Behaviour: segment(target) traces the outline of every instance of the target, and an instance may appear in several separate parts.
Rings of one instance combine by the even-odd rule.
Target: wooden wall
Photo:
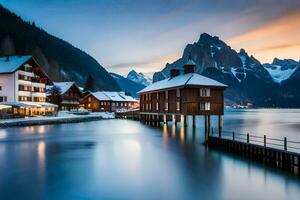
[[[148,93],[144,93],[140,95],[140,112],[159,113],[179,114],[190,115],[224,115],[224,88],[210,88],[210,97],[200,97],[200,87],[191,87],[187,88],[180,88],[180,97],[177,97],[176,92],[176,88],[168,90],[168,100],[166,97],[165,90],[161,91]],[[210,111],[200,110],[200,103],[205,103],[210,102]],[[180,102],[180,111],[176,110],[176,102]],[[168,102],[168,110],[165,110],[165,103]],[[156,103],[158,103],[159,107],[157,111],[156,107]],[[148,109],[146,108],[148,103]],[[157,99],[157,94],[159,95]],[[151,109],[150,105],[151,103]]]

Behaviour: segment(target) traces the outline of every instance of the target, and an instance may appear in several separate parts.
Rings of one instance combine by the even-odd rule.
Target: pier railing
[[[225,130],[220,133],[218,133],[212,128],[211,132],[211,136],[215,137],[219,137],[225,139],[247,143],[252,144],[261,145],[259,146],[274,148],[282,150],[287,151],[298,153],[300,153],[300,142],[298,141],[289,140],[285,137],[281,139],[277,138],[268,137],[265,135],[261,136],[257,135],[253,135],[248,133],[240,133],[233,131],[225,131]]]

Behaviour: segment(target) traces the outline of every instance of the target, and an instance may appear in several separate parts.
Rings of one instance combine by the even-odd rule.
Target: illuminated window
[[[88,101],[90,102],[91,101],[91,97],[88,97]]]
[[[165,99],[168,99],[168,91],[165,91]]]
[[[204,103],[200,103],[200,110],[202,110],[209,111],[210,109],[210,102],[206,102]]]
[[[90,102],[88,105],[88,108],[92,107],[91,106]]]
[[[159,105],[157,101],[156,105],[156,109],[158,112],[159,108]]]
[[[168,102],[166,102],[165,105],[165,109],[167,112],[168,108]]]
[[[180,102],[176,102],[176,110],[179,111],[180,111]]]
[[[200,96],[203,97],[210,97],[210,88],[201,88],[200,91]]]
[[[159,99],[159,93],[156,93],[156,99]]]

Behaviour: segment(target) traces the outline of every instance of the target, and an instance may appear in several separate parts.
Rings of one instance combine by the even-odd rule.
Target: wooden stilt
[[[187,126],[188,126],[188,115],[185,115],[184,118],[184,125]]]
[[[184,126],[185,124],[184,115],[180,115],[180,120],[181,126]]]
[[[208,137],[210,135],[211,123],[211,118],[209,114],[207,117],[207,124],[208,122],[207,131]]]
[[[172,123],[175,124],[176,124],[176,117],[173,113],[172,118]]]
[[[194,114],[192,117],[193,121],[192,119],[192,126],[195,127],[196,125],[196,116]]]
[[[208,116],[204,115],[204,129],[205,139],[205,143],[206,143],[208,139],[207,134],[207,117]]]
[[[218,117],[218,127],[219,137],[221,137],[222,130],[223,124],[223,117],[224,116],[220,115]]]
[[[167,122],[167,115],[165,113],[163,116],[163,121],[165,125]]]

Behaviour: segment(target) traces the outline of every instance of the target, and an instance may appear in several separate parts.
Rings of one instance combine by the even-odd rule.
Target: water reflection
[[[300,183],[298,178],[277,170],[222,152],[210,149],[203,145],[204,135],[202,124],[203,117],[197,120],[197,128],[190,127],[185,128],[179,124],[173,125],[170,121],[167,125],[151,126],[128,120],[111,120],[73,124],[65,124],[44,126],[41,132],[37,127],[33,129],[18,128],[2,129],[6,137],[0,140],[0,199],[131,199],[227,199],[298,199],[300,195]],[[236,123],[237,127],[246,126],[251,127],[252,122],[247,122],[244,115],[253,115],[242,113],[239,119],[235,113],[227,115],[225,124],[233,127],[232,123]],[[244,120],[243,124],[238,124],[242,118]],[[297,121],[295,118],[290,121]]]

